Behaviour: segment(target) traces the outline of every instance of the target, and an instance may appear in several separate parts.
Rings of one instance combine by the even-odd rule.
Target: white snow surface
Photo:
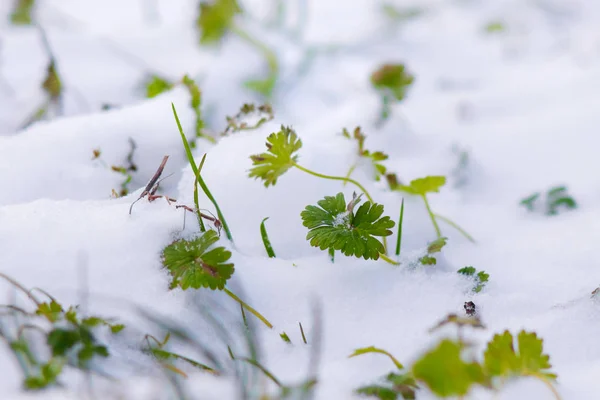
[[[317,399],[354,399],[357,386],[372,383],[392,369],[388,359],[374,355],[347,359],[354,349],[373,345],[386,349],[408,366],[442,337],[455,335],[451,329],[431,334],[427,331],[449,313],[463,313],[464,301],[474,300],[487,330],[466,332],[482,348],[495,332],[537,331],[559,377],[557,387],[563,399],[597,399],[600,391],[600,311],[590,295],[600,282],[600,269],[594,261],[600,234],[600,185],[593,176],[600,166],[598,130],[600,123],[600,4],[592,0],[399,0],[387,2],[401,8],[419,7],[424,13],[412,19],[394,23],[381,12],[382,1],[288,1],[281,25],[273,24],[275,0],[241,0],[250,17],[240,23],[275,49],[281,61],[281,78],[272,101],[276,119],[253,131],[235,133],[212,144],[200,139],[194,153],[197,162],[207,153],[202,175],[217,200],[234,236],[233,243],[221,240],[233,253],[235,272],[230,287],[276,326],[271,331],[248,315],[260,346],[261,362],[285,384],[301,383],[308,375],[311,352],[319,350]],[[17,128],[44,98],[40,88],[47,60],[35,28],[10,26],[7,21],[11,1],[0,2],[0,55],[0,270],[28,288],[41,287],[66,305],[81,304],[86,313],[113,317],[127,325],[122,338],[106,336],[111,351],[121,365],[103,369],[117,372],[118,382],[94,378],[97,398],[166,399],[173,394],[166,380],[151,376],[151,361],[140,353],[143,335],[153,329],[130,304],[176,320],[212,341],[214,351],[227,360],[227,348],[198,316],[198,304],[215,303],[239,320],[226,320],[232,336],[242,321],[236,304],[223,293],[192,293],[168,289],[169,278],[160,261],[161,250],[177,237],[190,237],[199,230],[193,218],[180,209],[162,199],[138,202],[129,216],[129,205],[138,197],[165,154],[170,156],[161,193],[192,206],[194,181],[169,105],[175,103],[188,138],[193,135],[194,119],[186,89],[177,88],[154,99],[144,100],[139,84],[148,73],[159,72],[175,80],[188,73],[197,79],[203,92],[203,111],[209,129],[219,131],[244,102],[261,100],[241,83],[264,72],[260,55],[232,36],[217,49],[199,48],[194,23],[198,1],[40,0],[35,14],[47,33],[65,82],[65,115],[21,130]],[[356,160],[356,144],[342,137],[341,128],[363,127],[368,149],[385,151],[391,157],[384,164],[404,181],[430,175],[447,175],[448,184],[429,198],[434,211],[457,222],[477,240],[474,245],[445,223],[439,223],[448,242],[434,267],[407,268],[436,236],[421,199],[406,195],[401,266],[337,255],[332,265],[328,254],[310,246],[299,214],[305,206],[342,190],[348,200],[356,188],[291,169],[271,188],[249,177],[250,155],[264,151],[265,138],[282,124],[292,126],[303,141],[298,163],[322,174],[344,175]],[[86,378],[71,371],[64,376],[65,387],[38,394],[21,392],[22,372],[3,342],[0,348],[0,399],[80,399],[89,394]],[[383,62],[404,62],[417,79],[404,102],[394,106],[391,119],[378,129],[379,98],[370,85],[369,74]],[[580,207],[553,217],[527,212],[518,202],[529,194],[564,183]],[[184,386],[201,399],[235,399],[238,393],[234,381],[188,370]],[[553,399],[552,393],[539,382],[522,378],[496,393],[474,391],[472,399]],[[372,171],[362,164],[353,174],[396,221],[403,195],[372,179]],[[131,194],[117,199],[110,197],[124,179],[108,166],[125,163],[131,137],[137,144]],[[468,264],[491,275],[483,292],[472,296],[469,282],[455,272]],[[0,303],[28,304],[10,285],[0,282]],[[277,259],[268,259],[258,229],[264,217]],[[485,24],[501,20],[507,31],[496,34],[484,33]],[[457,148],[468,152],[468,164],[457,174]],[[297,322],[302,322],[310,344],[303,345]],[[200,206],[214,213],[211,203],[201,194]],[[419,390],[418,399],[435,398],[425,389]],[[294,344],[284,343],[278,334],[286,332]],[[118,105],[116,109],[100,111],[103,103]],[[309,48],[319,50],[308,63]],[[323,322],[315,323],[315,306]],[[91,160],[99,148],[101,159]],[[388,237],[391,249],[397,236]]]

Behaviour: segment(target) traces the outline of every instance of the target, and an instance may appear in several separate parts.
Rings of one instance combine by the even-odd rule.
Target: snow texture
[[[600,166],[598,131],[600,123],[600,4],[592,0],[394,0],[386,3],[402,9],[419,8],[420,15],[396,22],[381,11],[382,1],[286,1],[281,21],[274,12],[276,1],[246,0],[240,2],[251,16],[241,24],[276,50],[282,72],[272,100],[276,118],[256,130],[235,133],[212,144],[200,139],[194,154],[197,163],[207,154],[202,174],[230,225],[234,242],[220,241],[234,253],[235,273],[229,287],[276,326],[271,331],[246,314],[256,336],[262,363],[285,384],[299,384],[315,371],[318,377],[316,399],[354,399],[357,386],[372,383],[391,369],[390,361],[374,354],[348,359],[354,349],[373,345],[388,350],[407,366],[452,329],[429,335],[428,330],[449,313],[463,313],[463,302],[473,300],[487,329],[467,334],[482,347],[496,332],[525,329],[539,333],[558,378],[557,388],[564,400],[597,400],[600,389],[600,308],[589,296],[600,282],[600,270],[594,261],[600,234],[600,186],[593,176]],[[64,115],[20,130],[20,125],[44,99],[40,87],[48,60],[35,28],[9,25],[10,0],[0,5],[0,271],[28,288],[41,287],[65,305],[80,304],[85,313],[113,317],[127,325],[122,336],[103,337],[114,357],[98,367],[120,379],[116,382],[93,376],[95,398],[164,399],[173,397],[173,388],[151,359],[140,352],[146,332],[159,336],[163,331],[140,315],[139,307],[180,324],[204,339],[225,363],[229,343],[237,354],[247,356],[238,304],[222,293],[190,293],[168,289],[169,278],[160,261],[161,250],[177,237],[191,237],[198,229],[195,217],[163,199],[140,201],[128,212],[165,155],[170,155],[160,193],[192,207],[194,182],[169,105],[174,102],[189,139],[195,123],[188,92],[180,87],[150,100],[143,99],[142,79],[155,72],[176,81],[188,72],[200,83],[206,124],[213,133],[225,129],[225,115],[234,115],[243,103],[261,101],[242,82],[265,73],[261,56],[236,37],[227,37],[220,48],[199,48],[194,23],[198,1],[39,0],[34,14],[47,34],[65,84]],[[356,160],[356,143],[341,136],[342,128],[363,127],[368,149],[385,151],[391,158],[383,163],[404,182],[428,175],[446,175],[449,183],[429,199],[433,210],[456,221],[478,241],[474,245],[443,221],[439,224],[448,241],[435,266],[407,268],[436,236],[421,199],[406,195],[401,266],[337,255],[332,265],[327,253],[310,246],[299,214],[305,206],[342,191],[348,199],[357,188],[290,169],[273,188],[249,177],[250,155],[265,151],[265,138],[282,124],[292,126],[304,143],[297,163],[319,173],[343,176]],[[21,392],[22,372],[3,342],[0,346],[0,399],[80,399],[90,394],[89,380],[74,370],[61,379],[67,386],[38,394]],[[369,76],[383,62],[404,62],[417,79],[405,101],[393,106],[391,118],[379,128],[380,99],[370,85]],[[181,384],[198,399],[238,399],[239,389],[233,376],[218,378],[178,364],[190,376]],[[580,207],[551,217],[518,206],[521,198],[564,183]],[[372,179],[372,170],[362,164],[353,174],[395,221],[403,195]],[[505,386],[498,394],[474,391],[472,399],[552,399],[552,394],[540,382],[524,379]],[[136,142],[130,195],[113,199],[124,178],[109,166],[125,165],[131,138]],[[455,272],[468,264],[491,275],[483,292],[472,296],[469,281]],[[199,309],[206,306],[226,324],[231,343],[200,316]],[[0,281],[0,303],[29,305],[13,287]],[[277,258],[267,258],[258,227],[269,216],[266,226]],[[209,362],[183,342],[172,350]],[[506,31],[487,34],[485,25],[499,20]],[[207,198],[200,195],[201,208],[216,213]],[[308,345],[302,343],[298,322],[307,333]],[[419,399],[435,398],[425,389],[419,390]],[[261,377],[263,387],[275,394],[275,387]],[[282,331],[290,335],[291,346],[280,339]],[[117,108],[102,112],[103,103]]]

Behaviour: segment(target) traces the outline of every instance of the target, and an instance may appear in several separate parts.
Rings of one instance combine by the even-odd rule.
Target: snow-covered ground
[[[600,124],[600,4],[594,0],[411,0],[296,1],[242,0],[247,15],[240,23],[276,51],[282,70],[272,101],[275,118],[256,130],[236,133],[213,144],[201,139],[194,153],[197,162],[207,153],[202,174],[232,229],[235,273],[229,286],[275,325],[271,331],[248,315],[260,352],[260,361],[285,384],[301,383],[312,372],[310,359],[318,353],[316,399],[353,399],[356,387],[374,382],[390,370],[390,360],[373,355],[347,359],[354,349],[373,345],[388,350],[407,366],[452,329],[430,334],[428,330],[449,313],[463,314],[463,302],[473,300],[487,329],[466,333],[482,347],[496,332],[525,329],[539,333],[558,378],[557,388],[563,399],[597,399],[600,391],[600,311],[589,295],[600,283],[600,268],[594,260],[600,235],[600,184],[593,176],[600,166],[598,131]],[[178,88],[152,99],[144,100],[142,80],[154,72],[176,80],[189,73],[203,90],[203,110],[207,126],[213,133],[225,129],[225,115],[234,115],[242,104],[262,99],[243,87],[243,81],[265,73],[261,56],[236,37],[228,37],[219,49],[199,47],[195,22],[198,0],[38,0],[36,19],[45,30],[65,84],[64,116],[18,128],[45,98],[40,86],[48,60],[36,28],[11,26],[7,19],[13,1],[3,0],[0,7],[0,270],[28,288],[41,287],[66,305],[80,304],[87,313],[114,317],[127,326],[122,336],[106,337],[113,358],[100,367],[120,379],[116,382],[93,378],[98,398],[167,399],[173,388],[140,351],[145,333],[161,334],[132,305],[179,322],[207,341],[220,358],[228,360],[226,340],[199,316],[199,308],[208,304],[232,336],[243,337],[238,305],[222,293],[168,290],[169,276],[161,266],[160,251],[177,237],[194,235],[198,226],[189,214],[183,232],[184,211],[163,200],[137,202],[130,216],[129,209],[166,154],[170,157],[163,176],[174,173],[161,184],[162,193],[192,207],[194,181],[170,107],[174,102],[188,137],[193,136],[194,116],[187,90]],[[264,151],[265,138],[282,124],[292,126],[303,141],[298,163],[323,174],[344,175],[357,159],[355,143],[341,136],[342,128],[363,127],[367,149],[384,151],[391,157],[383,163],[405,181],[429,175],[447,175],[448,184],[429,198],[434,211],[457,222],[477,240],[474,245],[442,221],[441,228],[449,240],[435,266],[407,267],[436,236],[421,199],[405,195],[401,266],[338,256],[332,264],[327,253],[310,246],[299,214],[305,206],[341,191],[349,198],[355,188],[290,169],[272,188],[248,177],[252,155]],[[62,380],[66,387],[38,394],[21,394],[22,373],[4,343],[0,341],[0,399],[78,399],[90,394],[87,377],[71,371]],[[381,128],[376,125],[381,103],[368,78],[380,64],[403,62],[416,78],[405,101],[393,107],[392,116]],[[553,216],[529,212],[518,203],[529,194],[565,184],[579,208]],[[191,376],[182,382],[196,398],[237,399],[236,381],[184,369]],[[474,391],[471,399],[552,399],[552,393],[539,382],[523,378],[496,392]],[[361,165],[353,174],[385,208],[385,214],[397,221],[402,195],[373,180],[371,170]],[[130,196],[111,198],[124,179],[109,166],[125,164],[131,138],[137,143]],[[455,272],[468,264],[491,275],[482,293],[470,294],[470,283]],[[382,12],[382,4],[423,10],[417,17],[396,22]],[[267,258],[258,227],[264,217],[277,258]],[[0,304],[12,304],[16,291],[3,281],[0,285]],[[505,31],[489,34],[484,27],[499,20]],[[284,4],[284,18],[276,19],[276,3]],[[302,344],[298,321],[306,331],[309,345]],[[206,197],[200,196],[200,206],[214,212]],[[435,398],[421,388],[418,399]],[[279,338],[281,332],[289,334],[292,345]],[[467,162],[460,164],[460,152],[467,152]],[[102,112],[104,103],[117,107]]]

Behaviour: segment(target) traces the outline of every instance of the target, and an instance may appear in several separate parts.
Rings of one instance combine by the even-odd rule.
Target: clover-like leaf
[[[424,195],[427,193],[431,193],[438,192],[441,187],[445,185],[446,181],[446,177],[442,176],[428,176],[423,178],[419,178],[411,181],[409,185],[397,185],[394,189],[417,195]]]
[[[298,156],[295,153],[302,147],[302,143],[292,128],[281,126],[281,131],[268,135],[266,144],[268,151],[257,155],[250,156],[254,166],[249,173],[249,177],[263,179],[265,187],[276,184],[278,178],[290,169],[297,160]]]
[[[414,76],[407,72],[405,66],[402,64],[384,64],[371,75],[371,82],[377,90],[391,92],[396,99],[396,100],[400,101],[405,98],[408,87],[411,86],[414,81]]]
[[[430,351],[423,356],[413,365],[412,371],[414,378],[426,384],[433,393],[442,397],[451,396],[463,396],[468,393],[472,385],[483,383],[485,379],[484,373],[481,365],[475,362],[465,362],[461,356],[463,345],[448,339],[445,339],[434,349]]]
[[[62,306],[54,300],[50,302],[44,302],[39,304],[37,309],[36,314],[47,318],[49,322],[55,322],[59,320],[62,316],[63,310]]]
[[[513,335],[506,330],[503,334],[496,334],[488,344],[484,354],[484,364],[486,371],[490,376],[495,377],[526,376],[542,376],[547,379],[551,380],[555,380],[557,375],[549,371],[551,367],[548,355],[543,353],[543,340],[537,337],[536,332],[530,332],[522,331],[517,335],[518,351],[515,351]]]
[[[229,29],[235,16],[242,11],[236,0],[216,0],[212,3],[204,2],[200,3],[200,14],[197,21],[197,24],[201,31],[200,44],[213,44],[219,42]]]
[[[169,271],[172,276],[171,289],[178,286],[184,290],[191,288],[198,289],[203,287],[222,290],[234,271],[234,264],[226,262],[231,258],[231,252],[223,247],[215,247],[211,249],[211,246],[219,240],[218,234],[211,230],[192,240],[179,239],[163,249],[162,260],[163,264]]]
[[[384,250],[384,246],[376,237],[388,236],[392,234],[391,229],[395,224],[388,216],[382,217],[384,209],[382,205],[365,202],[354,214],[353,207],[358,203],[359,199],[355,197],[347,206],[343,193],[338,193],[335,197],[327,196],[322,200],[318,201],[318,206],[308,205],[301,214],[303,225],[309,229],[306,239],[310,241],[311,245],[322,250],[329,249],[340,250],[345,255],[377,260]]]

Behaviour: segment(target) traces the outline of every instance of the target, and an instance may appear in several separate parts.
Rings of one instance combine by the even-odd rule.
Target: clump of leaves
[[[241,131],[257,129],[265,123],[274,119],[274,115],[272,107],[268,104],[264,104],[257,106],[251,103],[247,103],[242,106],[237,114],[233,116],[226,116],[227,123],[227,127],[221,135],[226,137],[228,134]],[[256,122],[250,123],[246,122],[250,118],[254,118]]]
[[[236,0],[216,0],[210,3],[206,2],[200,2],[200,13],[197,20],[197,26],[200,32],[200,41],[201,45],[210,45],[219,43],[226,34],[230,32],[235,34],[263,55],[268,66],[269,72],[266,78],[262,79],[252,79],[245,82],[246,87],[268,98],[271,96],[279,75],[279,65],[276,54],[266,45],[237,26],[234,21],[236,16],[242,14],[242,10]]]
[[[362,257],[366,260],[371,259],[376,260],[381,257],[385,260],[397,264],[384,255],[385,247],[376,237],[383,237],[391,235],[395,222],[386,216],[382,217],[384,206],[366,201],[355,212],[354,207],[360,202],[360,196],[354,195],[352,200],[347,205],[343,193],[339,193],[335,196],[328,196],[317,202],[318,206],[308,205],[301,214],[303,225],[309,229],[306,239],[310,242],[311,246],[318,247],[322,250],[331,249],[340,251],[347,256]]]
[[[382,109],[380,117],[381,121],[387,120],[391,113],[391,106],[392,102],[401,102],[406,96],[407,91],[414,81],[414,76],[407,71],[404,64],[384,64],[371,74],[371,83],[380,95],[382,103]]]
[[[473,286],[472,290],[474,293],[478,293],[482,291],[486,284],[489,280],[489,275],[485,271],[481,271],[477,272],[476,268],[471,266],[467,266],[458,270],[457,273],[469,277],[473,282]]]
[[[442,238],[442,233],[437,221],[438,219],[443,221],[457,230],[471,242],[476,242],[465,230],[449,219],[439,214],[433,213],[428,200],[427,195],[430,193],[438,193],[441,187],[443,187],[446,183],[446,177],[442,176],[429,176],[412,180],[408,185],[401,184],[398,180],[396,174],[387,174],[386,177],[389,186],[391,190],[398,191],[420,196],[422,198],[433,225],[438,238]]]
[[[364,144],[366,137],[360,127],[356,127],[351,135],[347,129],[343,129],[342,135],[347,138],[356,140],[358,145],[358,153],[359,157],[368,159],[375,170],[375,180],[378,181],[386,174],[387,169],[381,162],[388,159],[388,155],[380,151],[376,151],[372,152],[365,148]],[[358,166],[355,163],[350,169],[346,177],[349,178],[354,170]]]
[[[10,16],[10,20],[13,25],[31,25],[33,21],[32,16],[32,12],[34,8],[35,4],[35,0],[14,0],[15,4]]]
[[[293,129],[282,125],[280,131],[273,133],[268,136],[266,146],[268,151],[259,154],[250,156],[254,167],[249,170],[249,177],[263,180],[265,187],[276,184],[278,178],[284,174],[291,168],[296,168],[311,175],[324,179],[334,180],[352,183],[360,189],[368,199],[371,204],[375,204],[372,197],[360,183],[353,179],[349,178],[326,175],[313,171],[298,164],[298,152],[302,146],[302,142]],[[383,238],[384,254],[387,247],[386,234]]]
[[[378,398],[382,400],[411,399],[415,399],[416,393],[418,386],[415,380],[409,372],[403,371],[404,367],[392,354],[385,350],[371,346],[357,349],[348,357],[355,357],[361,355],[372,353],[378,354],[382,354],[390,358],[399,372],[393,371],[386,375],[381,384],[374,384],[365,386],[358,388],[355,392],[360,395]]]
[[[221,290],[236,301],[245,309],[253,314],[271,329],[273,325],[259,313],[226,288],[226,284],[235,271],[234,264],[230,262],[231,252],[222,246],[214,246],[219,240],[218,234],[213,230],[207,230],[191,240],[181,239],[175,241],[163,249],[161,261],[171,276],[170,290],[178,287],[183,290],[207,288],[211,290]]]
[[[578,206],[574,198],[568,194],[567,188],[564,186],[557,186],[550,189],[546,193],[545,202],[540,204],[541,193],[537,192],[521,200],[520,204],[525,207],[528,211],[532,212],[540,208],[545,208],[545,214],[551,216],[559,214],[561,208],[568,210],[576,209]]]
[[[429,243],[427,249],[427,253],[423,257],[419,258],[418,262],[423,265],[437,265],[437,260],[434,255],[435,254],[441,252],[442,248],[447,244],[447,237],[441,237]]]
[[[39,390],[58,383],[58,379],[63,370],[64,366],[68,365],[81,370],[89,370],[91,361],[97,358],[105,358],[109,356],[108,348],[99,342],[95,336],[94,329],[100,326],[107,326],[114,335],[124,330],[124,325],[113,323],[105,319],[95,316],[83,318],[79,316],[77,307],[70,306],[67,310],[55,299],[47,293],[41,291],[48,296],[48,301],[44,302],[39,300],[28,290],[8,276],[0,273],[0,277],[5,279],[16,288],[24,293],[36,306],[35,311],[30,313],[20,308],[12,306],[1,306],[19,313],[26,318],[26,322],[19,322],[20,327],[17,336],[13,337],[0,326],[0,338],[4,338],[8,342],[13,353],[20,362],[25,375],[24,382],[24,387],[32,390]],[[39,359],[34,351],[34,344],[29,341],[26,333],[30,329],[40,332],[44,335],[50,358],[46,360]]]
[[[415,379],[423,383],[435,394],[442,397],[459,396],[463,396],[467,394],[473,385],[485,383],[485,376],[484,371],[481,365],[475,361],[465,361],[462,356],[464,345],[459,342],[453,341],[449,339],[443,339],[436,347],[425,354],[418,360],[414,364],[411,371]]]
[[[200,43],[204,45],[218,43],[228,31],[233,23],[234,17],[242,12],[237,0],[216,0],[211,3],[204,1],[200,3],[200,13],[197,20],[197,24],[200,29]]]

